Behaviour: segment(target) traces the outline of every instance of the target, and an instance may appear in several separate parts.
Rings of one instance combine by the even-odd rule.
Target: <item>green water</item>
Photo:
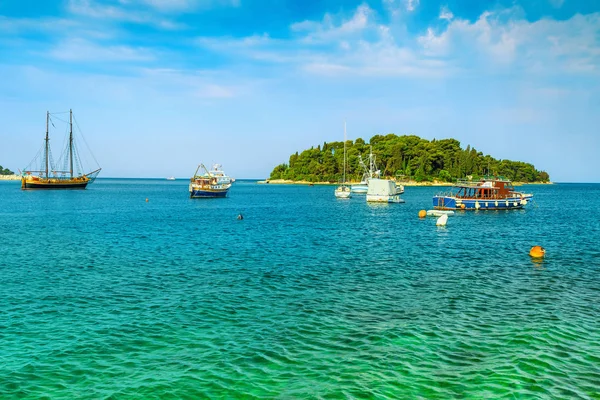
[[[363,197],[336,201],[332,187],[258,185],[252,182],[236,182],[227,199],[190,200],[185,181],[99,179],[86,191],[20,191],[18,183],[0,181],[0,399],[43,399],[350,398],[396,399],[401,398],[522,398],[600,398],[600,219],[590,211],[600,208],[600,185],[560,185],[523,187],[535,195],[535,202],[522,211],[465,213],[450,217],[447,228],[436,228],[434,219],[417,219],[418,210],[429,208],[435,188],[406,188],[405,204],[368,205]],[[533,262],[527,254],[532,245],[544,245],[548,255],[543,262]]]

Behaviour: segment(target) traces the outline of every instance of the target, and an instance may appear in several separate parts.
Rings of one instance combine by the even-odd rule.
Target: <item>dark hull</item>
[[[192,190],[190,194],[191,199],[192,198],[223,198],[227,196],[227,194],[228,190],[213,191],[203,190]]]
[[[56,189],[67,190],[71,189],[76,190],[81,190],[86,189],[88,182],[66,183],[41,183],[25,182],[22,187],[22,189],[43,189],[52,190]]]

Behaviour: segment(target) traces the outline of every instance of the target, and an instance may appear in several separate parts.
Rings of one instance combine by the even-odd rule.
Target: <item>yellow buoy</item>
[[[530,256],[534,258],[542,258],[545,256],[545,252],[546,252],[544,248],[540,246],[535,246],[533,247],[532,247],[529,253]]]
[[[145,200],[147,203],[149,201],[147,197]]]
[[[461,209],[465,210],[464,209],[466,208],[465,204],[461,204],[460,208],[461,206]]]
[[[419,218],[425,218],[427,214],[426,210],[420,210],[418,214]]]

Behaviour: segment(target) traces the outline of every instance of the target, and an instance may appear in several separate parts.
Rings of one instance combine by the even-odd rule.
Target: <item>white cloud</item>
[[[162,12],[189,12],[217,7],[236,7],[240,6],[240,0],[137,0],[138,3],[151,7]]]
[[[439,18],[445,20],[452,20],[454,16],[452,12],[448,9],[449,8],[445,6],[441,8]]]
[[[292,24],[290,28],[293,31],[306,34],[302,37],[302,41],[319,43],[333,40],[351,35],[357,35],[362,33],[370,25],[370,17],[374,12],[368,5],[364,4],[358,7],[351,19],[344,21],[338,25],[334,23],[333,18],[330,14],[326,14],[321,22],[311,21],[305,21]]]
[[[418,7],[420,0],[407,0],[407,4],[406,7],[407,11],[411,12],[413,11]]]
[[[583,72],[600,71],[600,13],[585,15],[576,15],[565,21],[543,19],[533,22],[514,17],[509,9],[502,13],[485,12],[474,22],[456,18],[449,23],[446,29],[436,34],[433,28],[428,29],[427,33],[418,38],[418,42],[427,54],[442,59],[464,60],[472,65],[489,64],[511,65],[528,70],[546,71],[552,74],[552,68],[559,68],[565,72]]]
[[[60,43],[49,51],[48,55],[53,58],[68,61],[95,62],[118,61],[150,61],[155,59],[153,52],[147,49],[118,45],[112,45],[102,46],[92,42],[82,39],[69,39]]]
[[[128,7],[126,6],[133,3],[126,2],[122,2],[120,7],[111,5],[100,4],[96,3],[92,0],[69,0],[68,7],[69,12],[76,15],[103,21],[119,21],[150,25],[167,30],[184,29],[185,25],[176,22],[172,20],[167,19],[148,11],[134,7]],[[176,0],[174,8],[178,4],[182,4],[184,1]],[[157,3],[163,3],[158,0]]]

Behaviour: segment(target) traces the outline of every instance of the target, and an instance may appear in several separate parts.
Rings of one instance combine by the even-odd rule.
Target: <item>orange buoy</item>
[[[425,218],[427,214],[426,210],[420,210],[418,214],[419,218]]]
[[[145,200],[147,203],[149,201],[147,197]]]
[[[461,206],[461,209],[465,210],[464,209],[466,208],[465,204],[461,204],[460,208]]]
[[[545,252],[546,252],[544,248],[540,246],[533,246],[530,251],[529,254],[531,257],[536,258],[542,258],[545,256]]]

